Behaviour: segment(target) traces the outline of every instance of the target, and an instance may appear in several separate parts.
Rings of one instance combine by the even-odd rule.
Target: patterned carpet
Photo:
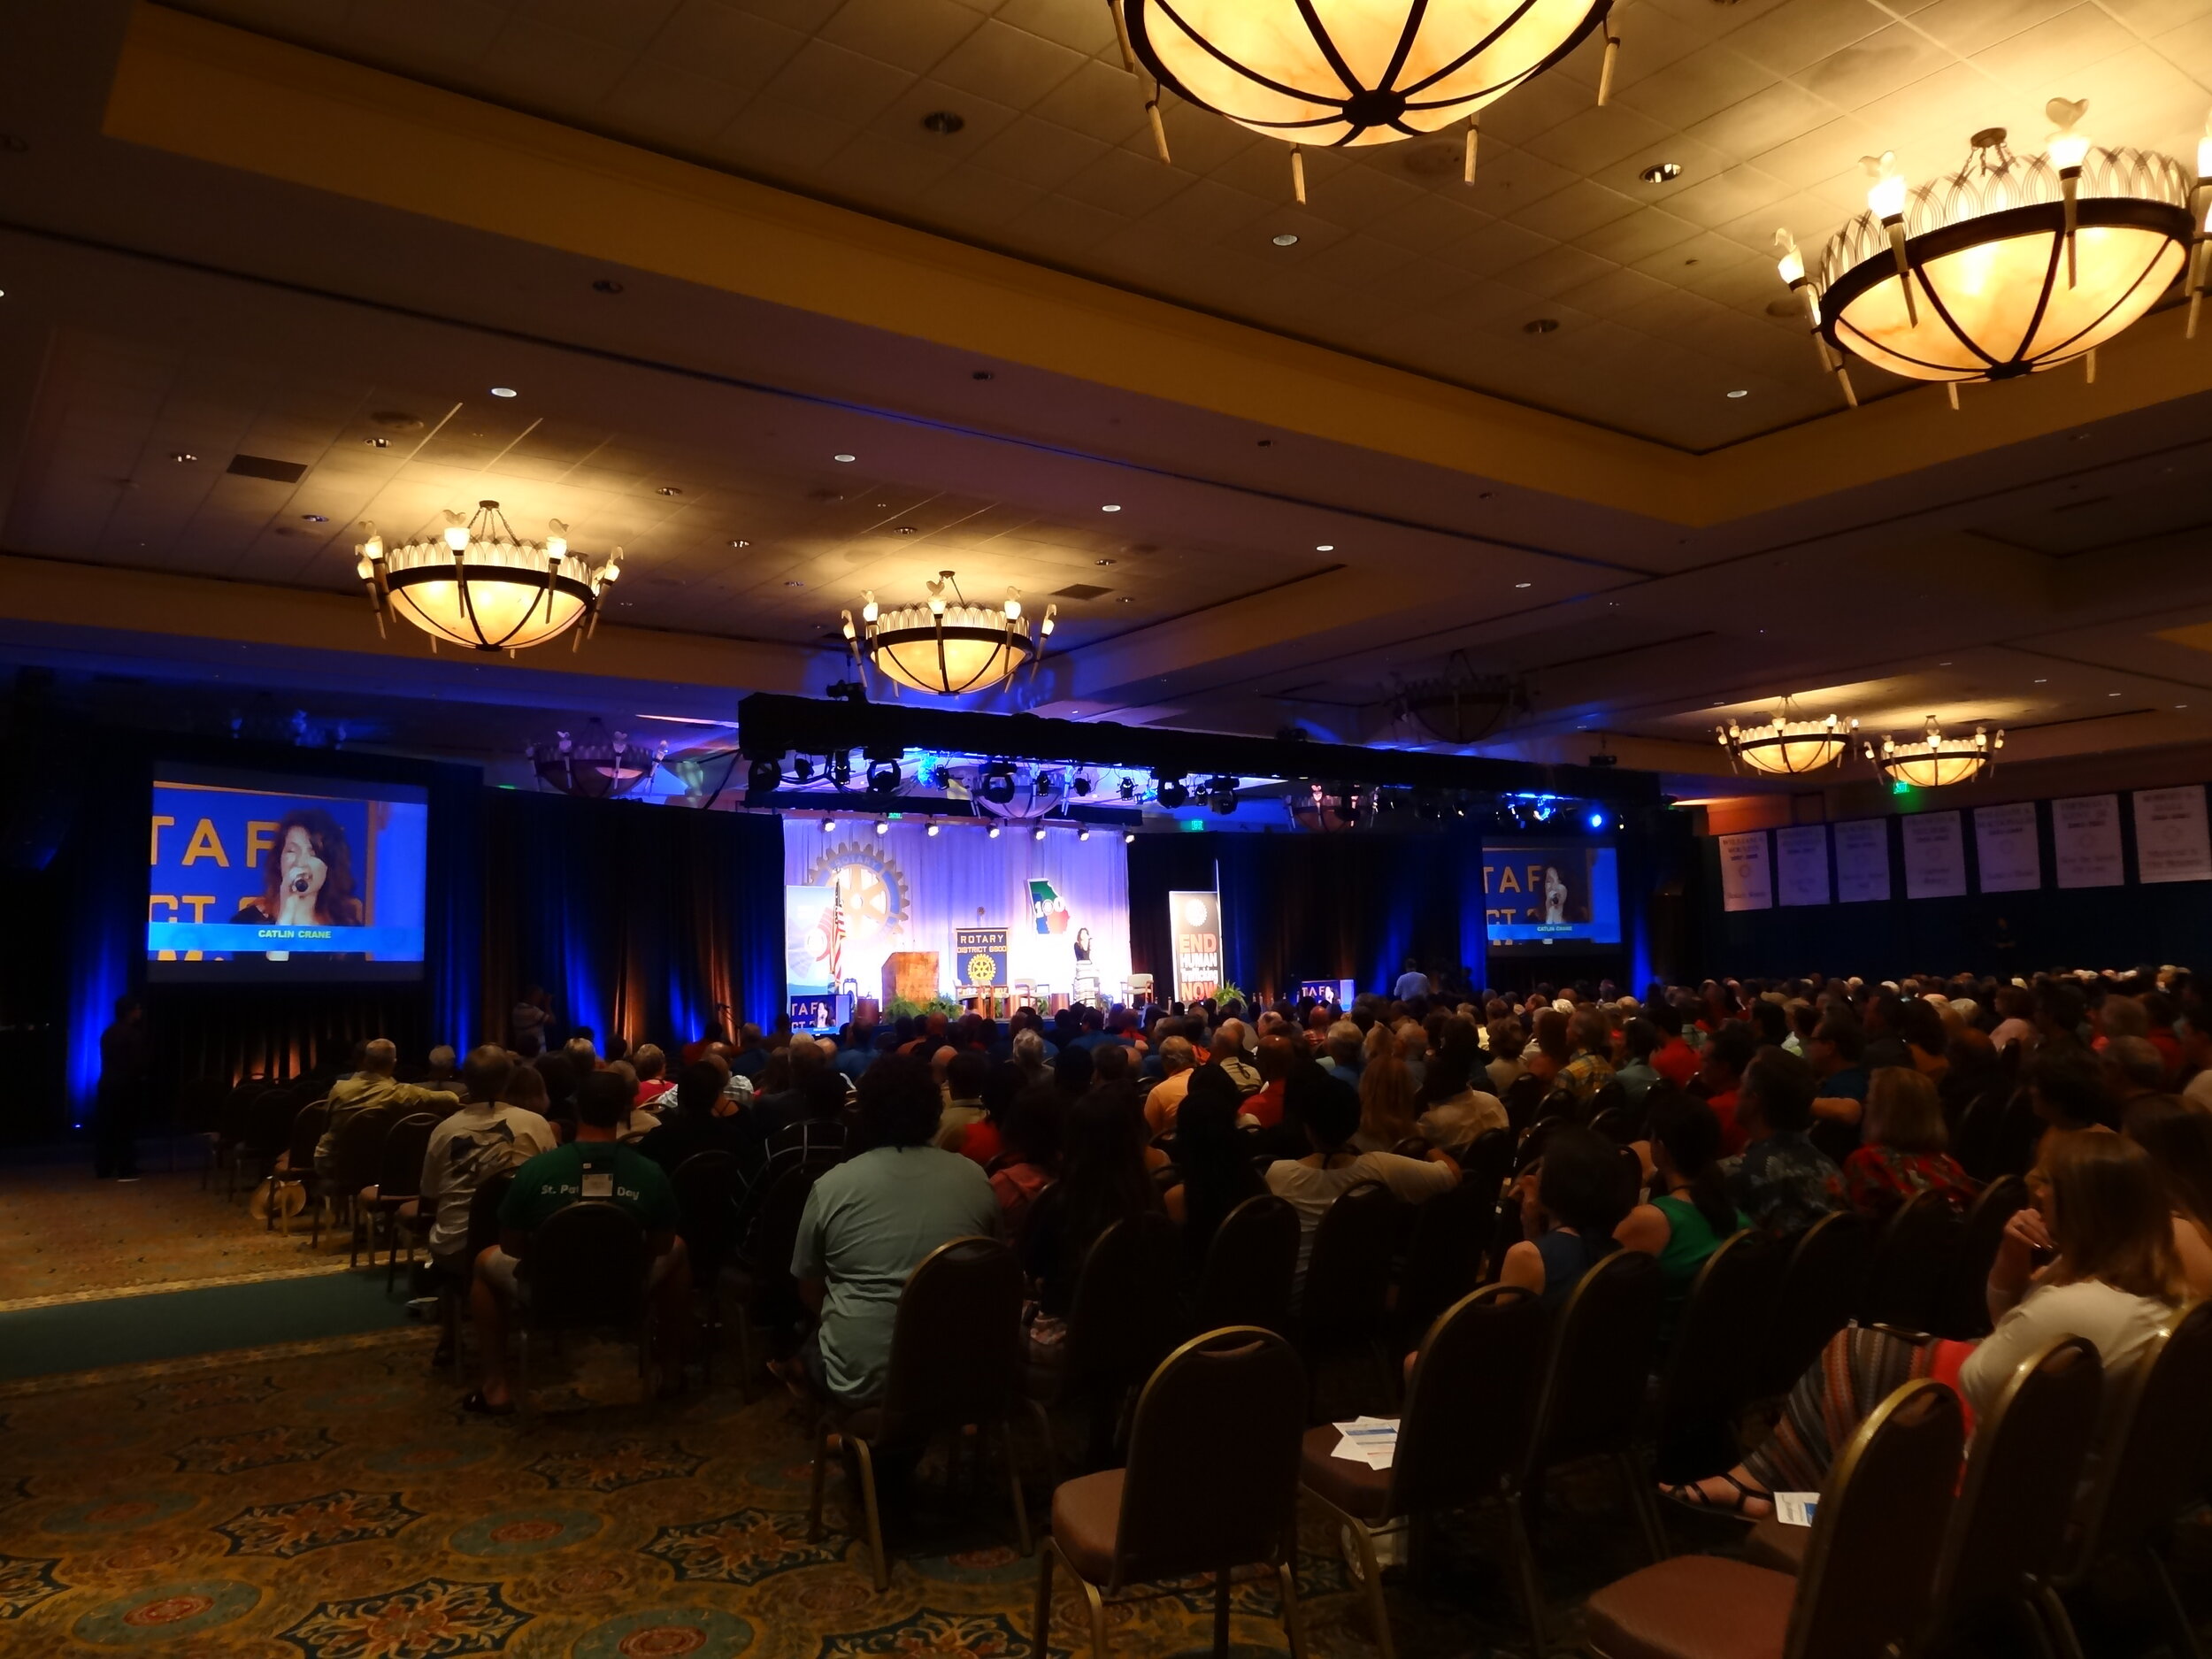
[[[425,1334],[229,1366],[141,1367],[130,1380],[81,1379],[64,1388],[0,1390],[0,1653],[243,1655],[250,1659],[436,1659],[488,1653],[588,1659],[855,1659],[881,1655],[957,1659],[1028,1659],[1035,1563],[1015,1554],[1002,1483],[951,1506],[926,1467],[913,1528],[886,1594],[872,1591],[864,1553],[842,1529],[841,1482],[833,1479],[829,1532],[818,1545],[804,1540],[808,1471],[796,1409],[779,1395],[746,1405],[725,1385],[659,1408],[635,1403],[634,1371],[615,1348],[588,1350],[542,1382],[546,1415],[488,1425],[457,1413],[453,1383],[427,1372]],[[1400,1649],[1419,1656],[1523,1649],[1489,1522],[1463,1532],[1430,1592],[1395,1592]],[[1581,1507],[1547,1524],[1547,1553],[1563,1603],[1634,1563],[1634,1541],[1615,1494],[1600,1483]],[[1314,1654],[1371,1654],[1361,1605],[1325,1527],[1310,1525],[1300,1572]],[[1112,1609],[1116,1653],[1163,1658],[1210,1644],[1210,1593],[1193,1592]],[[1274,1591],[1257,1582],[1236,1590],[1233,1638],[1241,1654],[1283,1651]],[[1071,1596],[1056,1605],[1053,1652],[1083,1648],[1087,1626]]]
[[[70,1300],[343,1270],[346,1237],[326,1234],[322,1249],[311,1248],[304,1224],[296,1220],[293,1236],[266,1230],[249,1217],[243,1199],[225,1199],[219,1177],[203,1192],[198,1171],[152,1173],[130,1185],[96,1181],[84,1165],[31,1164],[0,1167],[0,1310]]]

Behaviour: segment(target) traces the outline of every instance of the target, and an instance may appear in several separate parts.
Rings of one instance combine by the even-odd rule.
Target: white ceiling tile
[[[2027,93],[2051,81],[2078,73],[2134,47],[2135,36],[2098,6],[2084,4],[2012,36],[1975,55],[1974,65],[2015,92]]]
[[[1786,185],[1755,167],[1744,165],[1693,186],[1674,196],[1669,204],[1670,211],[1710,229],[1783,198],[1788,192]]]
[[[1367,234],[1425,254],[1450,245],[1476,232],[1488,218],[1455,193],[1428,192],[1397,206],[1364,226]]]
[[[981,0],[982,9],[992,12],[998,20],[1090,56],[1119,55],[1115,31],[1106,5],[1079,0]]]
[[[1577,173],[1589,174],[1623,159],[1633,157],[1637,168],[1666,159],[1665,148],[1672,134],[1663,123],[1616,101],[1601,108],[1589,107],[1526,142],[1525,148],[1533,156]]]
[[[1007,229],[1050,256],[1064,257],[1078,255],[1126,226],[1124,217],[1061,195],[1046,195],[1009,221]]]
[[[843,0],[821,27],[818,38],[918,74],[926,73],[977,29],[982,19],[976,11],[950,0]]]
[[[1685,129],[1686,136],[1736,158],[1749,159],[1832,118],[1833,108],[1792,82],[1778,81]]]
[[[1071,125],[1086,125],[1069,119],[1070,96],[1050,96],[1086,67],[1107,73],[1079,52],[1034,34],[992,18],[984,21],[939,62],[932,73],[949,84],[987,96],[1012,107],[1030,110]],[[1117,71],[1127,104],[1142,119],[1141,103],[1133,79]]]
[[[1552,248],[1500,273],[1505,283],[1540,297],[1555,296],[1597,279],[1617,268],[1608,262],[1571,246],[1560,245]]]
[[[1865,0],[1789,0],[1732,33],[1727,39],[1728,49],[1785,77],[1839,52],[1892,24],[1888,12]]]
[[[1913,15],[1913,25],[1962,57],[1970,56],[2074,7],[2079,0],[1939,0]]]
[[[1578,178],[1563,188],[1512,213],[1509,221],[1560,241],[1576,241],[1588,232],[1635,213],[1638,204],[1632,198]]]
[[[601,112],[612,130],[652,137],[687,147],[703,147],[715,139],[736,116],[749,95],[726,84],[653,59],[640,59],[600,104]]]
[[[657,33],[678,6],[679,0],[625,0],[625,4],[611,5],[603,0],[513,0],[512,9],[516,17],[597,42],[619,51],[635,52]]]
[[[1435,251],[1434,257],[1440,261],[1479,276],[1494,277],[1509,267],[1518,265],[1555,246],[1550,240],[1516,225],[1500,221],[1488,224],[1459,242]]]
[[[773,169],[805,170],[818,165],[844,147],[857,129],[853,124],[830,118],[809,107],[765,96],[752,101],[732,122],[717,144]]]
[[[766,85],[763,95],[778,102],[812,109],[829,119],[860,127],[874,119],[904,91],[911,78],[897,67],[817,39],[809,41]]]
[[[1612,317],[1633,305],[1666,292],[1666,284],[1645,273],[1617,266],[1591,281],[1566,289],[1558,296],[1563,303],[1598,318]]]
[[[991,140],[1022,118],[1016,110],[926,77],[912,83],[870,125],[887,135],[909,141],[960,164],[979,158]],[[958,131],[949,134],[939,133],[923,126],[926,118],[941,114],[956,115],[962,123]]]
[[[1673,129],[1682,130],[1774,83],[1775,73],[1722,46],[1709,46],[1688,55],[1662,72],[1615,92],[1621,102]]]
[[[627,58],[592,39],[521,20],[512,20],[502,30],[479,65],[488,84],[503,96],[537,108],[563,104],[589,108],[611,92],[626,68]]]
[[[1190,186],[1192,178],[1159,160],[1121,149],[1113,149],[1060,186],[1063,195],[1133,219],[1156,209]]]
[[[1612,261],[1630,265],[1663,250],[1678,245],[1702,234],[1697,225],[1654,206],[1647,208],[1591,230],[1576,238],[1576,244],[1586,251]]]
[[[757,88],[795,54],[807,37],[801,32],[716,0],[685,0],[643,50],[643,58],[726,80],[741,88]]]
[[[1041,119],[1024,115],[977,150],[976,164],[1041,188],[1055,188],[1108,152],[1108,146],[1095,139]]]

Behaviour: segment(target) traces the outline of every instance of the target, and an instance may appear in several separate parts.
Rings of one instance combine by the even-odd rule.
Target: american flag
[[[833,887],[833,904],[828,921],[827,968],[829,983],[833,987],[842,981],[841,957],[843,926],[841,907],[841,887]]]

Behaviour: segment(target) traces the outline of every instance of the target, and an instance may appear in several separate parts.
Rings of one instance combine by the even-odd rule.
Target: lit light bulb
[[[1866,194],[1870,211],[1884,223],[1902,217],[1907,183],[1901,174],[1892,173],[1878,180]]]
[[[872,590],[863,590],[864,604],[861,614],[863,622],[872,626],[877,622],[879,613],[878,605]]]
[[[546,555],[549,560],[557,563],[565,559],[568,554],[568,543],[566,538],[567,525],[559,519],[550,519],[548,526],[549,534],[545,547]]]
[[[1787,248],[1777,263],[1780,279],[1788,286],[1793,288],[1805,280],[1804,264],[1799,250],[1793,244]]]
[[[1022,607],[1018,591],[1010,588],[1004,605],[1004,614],[1010,621],[1019,619],[1022,614]]]
[[[1041,626],[1041,634],[1044,637],[1049,637],[1055,630],[1056,613],[1056,605],[1048,605]]]
[[[2212,117],[2208,117],[2205,134],[2200,140],[2197,150],[2196,173],[2200,183],[2212,181]]]
[[[443,538],[450,549],[457,553],[465,551],[469,544],[470,534],[466,525],[448,525],[443,533]]]
[[[2079,170],[2091,146],[2091,142],[2086,135],[2070,131],[2052,133],[2047,143],[2047,151],[2051,162],[2063,172]]]

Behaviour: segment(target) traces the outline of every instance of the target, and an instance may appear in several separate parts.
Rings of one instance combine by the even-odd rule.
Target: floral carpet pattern
[[[81,1378],[5,1400],[0,1428],[0,1654],[246,1659],[452,1659],[478,1655],[595,1659],[1031,1659],[1034,1558],[1016,1554],[1001,1479],[969,1466],[949,1493],[934,1460],[923,1467],[887,1592],[878,1595],[847,1520],[842,1475],[833,1475],[823,1539],[806,1538],[810,1465],[799,1409],[778,1393],[747,1404],[726,1384],[658,1406],[638,1401],[634,1365],[620,1349],[579,1350],[568,1381],[548,1380],[542,1412],[489,1423],[458,1411],[459,1384],[428,1369],[428,1333],[400,1344],[250,1360],[174,1377]],[[1492,1520],[1453,1527],[1434,1584],[1393,1591],[1394,1635],[1409,1659],[1525,1650]],[[1576,1597],[1636,1563],[1634,1533],[1612,1490],[1600,1486],[1585,1502],[1555,1499],[1546,1555],[1563,1572],[1554,1638],[1569,1635]],[[1312,1652],[1320,1659],[1371,1654],[1363,1609],[1326,1525],[1310,1519],[1299,1571]],[[1115,1655],[1163,1659],[1210,1647],[1211,1589],[1190,1585],[1168,1594],[1109,1603]],[[1284,1650],[1272,1581],[1256,1578],[1234,1588],[1232,1635],[1240,1656]],[[1060,1575],[1051,1655],[1087,1651],[1088,1626],[1072,1586]],[[1033,1516],[1041,1524],[1047,1499],[1038,1449],[1024,1433]]]
[[[251,1219],[243,1199],[226,1199],[219,1176],[204,1187],[198,1170],[149,1172],[131,1185],[96,1181],[82,1165],[28,1164],[0,1167],[0,1310],[150,1291],[343,1271],[347,1257],[347,1232],[325,1230],[320,1247],[312,1246],[304,1220],[296,1219],[290,1237]]]

